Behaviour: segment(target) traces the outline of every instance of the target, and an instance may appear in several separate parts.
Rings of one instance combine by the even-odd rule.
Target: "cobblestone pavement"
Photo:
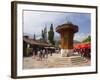
[[[23,69],[27,69],[40,68],[51,68],[66,67],[77,67],[86,66],[90,66],[91,64],[90,60],[85,59],[79,56],[76,56],[72,57],[74,56],[70,57],[61,57],[60,54],[58,54],[54,53],[52,56],[48,55],[48,58],[43,59],[40,61],[36,59],[35,59],[32,57],[24,57],[23,64]]]

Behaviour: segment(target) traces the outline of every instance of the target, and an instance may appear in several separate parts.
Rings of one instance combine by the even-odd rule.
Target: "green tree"
[[[34,33],[33,39],[36,40],[36,35]]]
[[[47,28],[45,26],[44,31],[44,40],[47,41]]]
[[[42,35],[42,40],[44,40],[44,30],[42,30],[41,37]]]
[[[50,29],[48,32],[48,38],[49,42],[53,45],[55,45],[54,37],[53,24],[51,24]]]
[[[60,40],[55,40],[55,47],[59,47],[60,43],[61,44]]]
[[[45,27],[42,31],[41,35],[42,33],[42,40],[47,41],[47,28]]]
[[[87,38],[82,41],[83,42],[91,42],[91,36],[88,36]]]

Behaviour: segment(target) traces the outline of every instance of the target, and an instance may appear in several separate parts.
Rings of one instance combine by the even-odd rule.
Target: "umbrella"
[[[79,49],[81,48],[81,44],[78,44],[74,46],[74,48]]]
[[[83,48],[91,48],[91,43],[80,43],[82,44],[78,44],[74,45],[74,48],[78,49]]]
[[[83,43],[82,45],[81,43],[81,48],[91,48],[91,44],[89,43]]]

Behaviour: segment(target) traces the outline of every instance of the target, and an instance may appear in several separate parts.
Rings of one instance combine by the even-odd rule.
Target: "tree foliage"
[[[42,31],[41,35],[42,33],[41,37],[42,35],[42,40],[47,41],[47,28],[45,27]]]
[[[41,34],[43,35],[41,35],[43,40],[44,40],[44,32],[43,29]]]
[[[87,38],[82,41],[83,42],[91,42],[91,36],[88,36]]]
[[[48,38],[49,42],[53,45],[55,45],[54,37],[53,24],[51,24],[50,29],[48,32]]]
[[[45,26],[44,31],[44,40],[47,41],[47,28]]]
[[[36,40],[36,35],[34,33],[33,39]]]

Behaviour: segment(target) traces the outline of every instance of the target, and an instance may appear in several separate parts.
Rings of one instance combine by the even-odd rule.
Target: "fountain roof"
[[[70,31],[76,33],[74,32],[78,32],[78,26],[71,23],[66,23],[61,25],[60,24],[57,28],[56,26],[56,32],[60,33],[64,31]]]

